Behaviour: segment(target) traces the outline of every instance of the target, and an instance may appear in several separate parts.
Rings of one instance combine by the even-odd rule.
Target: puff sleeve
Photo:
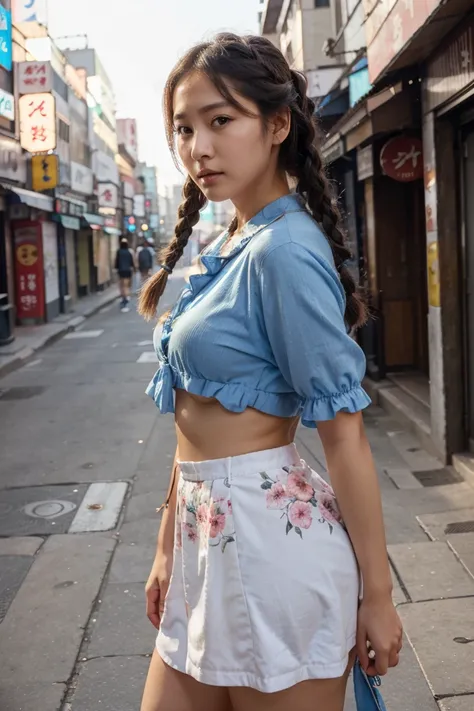
[[[302,398],[302,424],[308,427],[315,427],[317,422],[333,419],[339,411],[354,413],[368,406],[372,402],[360,384],[366,369],[365,355],[348,333],[344,319],[345,295],[336,268],[317,252],[296,242],[290,242],[276,247],[266,255],[261,264],[258,281],[260,290],[264,325],[277,366],[290,387]]]

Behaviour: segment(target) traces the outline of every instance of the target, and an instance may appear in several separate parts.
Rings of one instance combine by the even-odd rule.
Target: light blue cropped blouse
[[[300,416],[304,425],[315,428],[317,422],[332,419],[338,411],[357,412],[370,404],[370,399],[361,386],[366,366],[364,354],[348,333],[344,320],[345,296],[327,239],[298,196],[289,194],[268,205],[245,225],[240,240],[227,256],[218,254],[227,234],[222,235],[201,254],[203,273],[191,276],[165,323],[155,345],[160,367],[146,390],[162,413],[174,412],[174,389],[183,389],[194,394],[217,399],[225,409],[238,413],[250,407],[268,414],[284,417]]]

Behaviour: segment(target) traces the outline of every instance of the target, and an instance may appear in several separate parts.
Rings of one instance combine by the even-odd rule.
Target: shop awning
[[[107,234],[112,235],[118,236],[122,234],[121,230],[117,228],[113,227],[105,227],[104,230]]]
[[[8,200],[10,204],[24,204],[36,209],[48,212],[54,212],[54,201],[51,197],[43,195],[43,194],[31,191],[5,183],[0,183],[0,185],[8,194]]]
[[[53,216],[53,220],[63,225],[65,228],[75,230],[80,230],[81,226],[80,219],[76,217],[65,215],[60,215],[56,214]]]
[[[89,213],[84,213],[82,216],[83,223],[85,223],[84,226],[89,227],[93,229],[99,229],[103,227],[105,223],[105,218],[101,215]]]

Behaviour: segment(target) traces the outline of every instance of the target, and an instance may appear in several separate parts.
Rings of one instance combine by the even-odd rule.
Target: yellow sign
[[[428,294],[430,307],[440,307],[440,288],[439,269],[438,244],[436,241],[430,243],[427,248],[428,285]]]
[[[57,187],[58,183],[59,163],[57,155],[36,155],[31,158],[32,178],[32,189],[39,192]]]

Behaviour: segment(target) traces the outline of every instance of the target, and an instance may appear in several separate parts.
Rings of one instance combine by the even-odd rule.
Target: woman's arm
[[[177,467],[178,451],[176,451],[172,469],[170,482],[165,502],[161,508],[163,512],[158,536],[156,553],[152,568],[145,588],[146,592],[146,614],[153,625],[158,629],[164,609],[165,600],[170,581],[173,563],[174,539],[176,513],[177,487],[178,476]]]
[[[172,467],[170,480],[165,501],[160,508],[163,512],[157,542],[157,553],[163,553],[172,555],[174,544],[174,536],[176,512],[177,490],[177,478],[178,480],[177,466],[178,452],[176,451]]]
[[[375,667],[378,673],[385,674],[389,665],[393,666],[397,663],[402,634],[401,625],[392,602],[392,584],[387,553],[380,492],[377,476],[369,444],[366,437],[361,413],[351,414],[339,412],[333,420],[318,423],[318,430],[323,444],[332,485],[361,570],[363,585],[363,600],[359,614],[358,637],[358,653],[363,667],[367,668],[369,663],[366,644],[368,639],[376,653]]]

